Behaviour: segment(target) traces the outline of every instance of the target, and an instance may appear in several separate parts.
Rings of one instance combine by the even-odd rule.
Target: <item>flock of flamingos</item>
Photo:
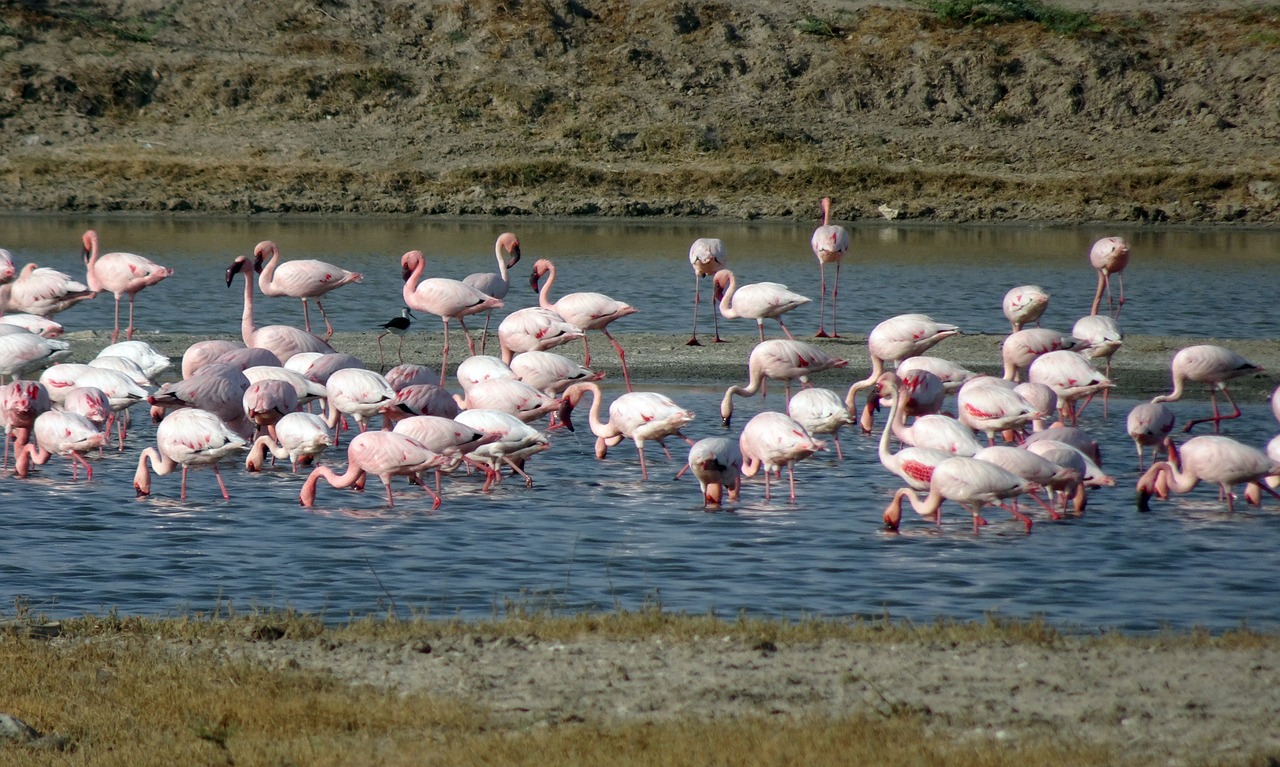
[[[624,350],[608,328],[635,308],[599,292],[577,292],[552,298],[556,266],[538,259],[529,278],[540,305],[509,313],[495,328],[500,355],[484,355],[492,313],[502,308],[521,249],[515,234],[503,233],[495,243],[496,270],[458,280],[424,277],[425,257],[417,250],[402,256],[404,311],[379,334],[380,371],[385,369],[384,335],[405,335],[415,311],[442,318],[443,351],[439,369],[401,362],[383,373],[329,345],[333,332],[321,299],[363,276],[319,260],[285,260],[269,240],[228,266],[227,285],[243,277],[242,342],[197,341],[181,357],[181,380],[156,383],[172,361],[145,342],[132,340],[135,298],[146,288],[172,276],[172,270],[131,252],[100,253],[97,233],[83,234],[85,280],[34,263],[17,270],[10,252],[0,249],[0,378],[0,417],[5,429],[4,461],[20,478],[58,454],[93,478],[89,457],[126,444],[131,408],[146,401],[157,424],[155,442],[139,452],[134,484],[139,497],[151,493],[152,477],[182,470],[181,498],[185,499],[188,468],[211,466],[224,498],[229,496],[218,465],[233,460],[259,472],[270,456],[312,468],[299,493],[302,506],[313,506],[321,479],[336,488],[362,489],[369,473],[382,480],[391,507],[393,477],[407,476],[440,506],[442,477],[458,471],[483,477],[485,491],[509,472],[532,486],[525,462],[550,447],[553,429],[573,429],[573,414],[585,398],[597,457],[628,438],[636,444],[642,479],[647,477],[644,443],[678,436],[690,444],[686,466],[699,482],[705,508],[738,499],[743,478],[763,474],[766,499],[784,467],[795,500],[794,464],[828,447],[819,437],[829,434],[840,456],[839,431],[846,426],[873,433],[877,414],[888,409],[878,437],[880,462],[903,482],[882,516],[887,527],[897,530],[905,504],[938,525],[945,500],[969,511],[976,532],[987,504],[1002,507],[1031,529],[1032,520],[1018,503],[1026,495],[1052,519],[1085,507],[1089,488],[1115,483],[1102,469],[1097,442],[1075,423],[1078,412],[1096,397],[1106,406],[1110,362],[1124,338],[1118,325],[1129,246],[1120,236],[1100,239],[1088,254],[1099,281],[1090,312],[1068,334],[1038,326],[1050,296],[1036,285],[1010,288],[1002,306],[1012,328],[1003,345],[1004,375],[980,375],[927,352],[960,330],[922,314],[895,315],[876,326],[867,337],[872,369],[843,395],[809,384],[810,375],[848,363],[791,335],[783,315],[812,300],[776,283],[737,284],[720,239],[698,239],[688,251],[694,281],[692,345],[700,345],[697,330],[702,277],[711,277],[716,342],[720,319],[755,319],[760,340],[749,356],[746,384],[728,386],[720,408],[723,425],[731,428],[735,398],[756,395],[770,378],[786,384],[786,411],[760,411],[736,435],[691,441],[680,431],[695,415],[661,393],[633,390]],[[1126,421],[1143,473],[1137,484],[1139,505],[1210,482],[1233,509],[1238,486],[1251,504],[1280,484],[1280,436],[1263,450],[1215,433],[1175,443],[1173,402],[1193,383],[1209,387],[1212,414],[1186,423],[1183,430],[1240,416],[1225,384],[1261,368],[1222,346],[1198,345],[1180,350],[1171,361],[1172,391],[1134,408]],[[87,364],[62,362],[72,353],[52,315],[107,291],[115,297],[113,343]],[[810,242],[820,266],[818,337],[836,337],[840,263],[850,246],[847,229],[830,223],[830,202]],[[603,333],[619,358],[627,391],[605,407],[587,340],[591,331]],[[257,292],[302,300],[303,326],[255,324],[252,304]],[[456,319],[470,353],[455,369],[461,395],[447,391],[451,325]],[[320,456],[340,442],[343,429],[351,429],[343,472]],[[550,350],[581,340],[582,362]],[[478,349],[464,318],[484,314]],[[312,332],[309,303],[314,300],[326,330]],[[784,337],[766,340],[764,321],[777,321]],[[121,299],[129,301],[122,341]],[[1280,388],[1270,402],[1280,420]],[[1221,395],[1234,412],[1218,409]]]

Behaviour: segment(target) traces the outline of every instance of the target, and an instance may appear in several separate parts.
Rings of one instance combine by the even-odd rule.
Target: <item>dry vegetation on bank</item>
[[[409,214],[812,217],[815,199],[831,194],[840,219],[878,218],[881,204],[924,220],[1080,220],[1275,223],[1280,212],[1280,10],[1262,3],[1148,3],[1108,0],[1068,14],[1066,25],[974,12],[972,2],[877,3],[854,0],[797,3],[582,0],[457,2],[176,3],[159,0],[0,3],[0,70],[9,86],[0,92],[0,208],[49,211],[346,212]],[[1024,8],[1035,3],[1001,0],[978,8]]]

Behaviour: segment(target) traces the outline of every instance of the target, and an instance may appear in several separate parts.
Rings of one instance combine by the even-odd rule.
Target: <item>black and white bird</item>
[[[384,330],[377,338],[377,342],[380,358],[380,367],[386,366],[381,343],[382,338],[388,334],[396,334],[399,338],[397,352],[398,360],[403,364],[402,348],[403,344],[403,337],[409,329],[411,324],[411,319],[416,319],[407,306],[401,310],[401,315],[388,321],[380,326]]]

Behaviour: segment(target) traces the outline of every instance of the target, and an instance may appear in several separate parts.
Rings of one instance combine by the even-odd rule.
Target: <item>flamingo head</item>
[[[401,259],[402,279],[407,282],[415,271],[421,269],[425,263],[425,259],[421,251],[415,250],[404,253]]]
[[[719,302],[727,291],[732,276],[730,271],[726,269],[721,269],[714,274],[713,281],[713,300]]]
[[[255,246],[254,253],[254,267],[256,272],[261,273],[264,261],[279,256],[279,251],[278,246],[272,241],[267,240],[259,243]]]
[[[552,263],[547,259],[540,259],[535,262],[533,270],[530,277],[530,286],[534,292],[539,292],[539,281],[541,277],[552,269]]]
[[[1169,463],[1159,462],[1152,465],[1142,476],[1138,481],[1136,487],[1136,501],[1138,511],[1145,512],[1150,511],[1149,500],[1154,495],[1163,499],[1167,498],[1167,483],[1159,481],[1163,474],[1170,469]]]
[[[98,238],[96,231],[91,229],[86,231],[82,237],[82,257],[86,264],[90,261],[93,253],[97,246]]]
[[[241,273],[249,262],[248,258],[242,255],[236,257],[232,264],[226,269],[225,277],[226,285],[230,287],[236,274]]]
[[[505,263],[508,269],[513,268],[519,261],[521,257],[520,244],[515,234],[507,232],[499,236],[498,241],[498,246],[510,256],[509,260]]]

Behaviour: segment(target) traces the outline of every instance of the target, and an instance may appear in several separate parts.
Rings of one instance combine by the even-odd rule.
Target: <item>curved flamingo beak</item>
[[[254,261],[253,266],[255,273],[261,274],[263,270],[263,257],[261,252],[255,251]]]
[[[243,262],[245,263],[243,257],[240,257],[230,266],[226,269],[225,278],[227,287],[231,286],[235,275],[241,271]]]
[[[413,269],[406,263],[402,262],[402,280],[407,282],[412,274]]]
[[[540,275],[539,271],[535,268],[530,277],[530,287],[535,293],[539,292],[539,285]]]
[[[571,432],[575,431],[571,420],[571,415],[575,404],[569,397],[563,399],[557,413],[557,418],[564,428]]]
[[[511,269],[520,261],[521,255],[520,247],[517,243],[510,251],[511,257],[507,264],[507,268]]]

